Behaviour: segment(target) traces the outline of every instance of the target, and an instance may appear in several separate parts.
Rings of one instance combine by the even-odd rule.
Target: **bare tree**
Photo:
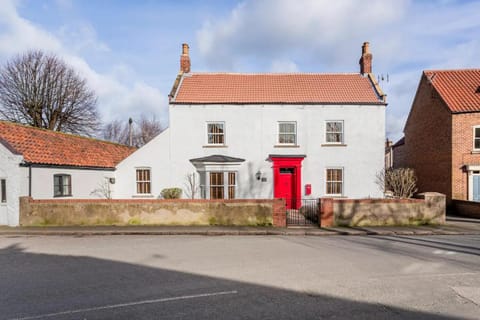
[[[162,127],[160,123],[154,115],[149,117],[142,115],[137,123],[138,125],[137,131],[135,135],[135,139],[138,147],[147,143],[155,137],[162,131]]]
[[[124,123],[117,119],[105,124],[102,130],[102,137],[103,139],[118,143],[127,145],[128,143],[128,124],[126,127],[125,123]]]
[[[186,192],[185,192],[188,198],[194,199],[199,191],[200,187],[197,181],[197,174],[194,172],[187,174],[185,178],[186,180],[185,184]]]
[[[0,69],[0,117],[6,120],[30,125],[51,130],[87,135],[93,135],[99,126],[98,114],[96,106],[97,97],[94,92],[87,87],[86,80],[82,78],[70,67],[63,61],[55,55],[48,55],[40,51],[29,51],[10,60]]]
[[[95,195],[101,198],[107,199],[111,199],[112,197],[112,193],[110,185],[110,178],[106,177],[105,178],[105,179],[97,185],[99,186],[91,192],[90,195]]]
[[[416,181],[417,183],[417,178],[413,169],[411,168],[400,168],[394,169],[390,168],[381,172],[377,174],[377,185],[383,190],[390,193],[397,198],[410,198],[417,192]]]
[[[143,115],[137,120],[133,120],[131,130],[133,145],[139,147],[147,143],[161,132],[163,129],[160,123],[154,115],[149,116]],[[129,136],[130,134],[129,121],[127,120],[123,122],[116,119],[103,126],[102,134],[103,138],[107,140],[122,144],[129,144]]]

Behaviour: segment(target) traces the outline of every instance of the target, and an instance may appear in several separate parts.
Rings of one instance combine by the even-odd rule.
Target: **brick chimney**
[[[370,73],[372,73],[372,54],[370,53],[369,46],[369,42],[364,42],[362,48],[362,55],[359,61],[360,67],[360,73],[364,75]]]
[[[190,71],[191,64],[189,54],[189,48],[188,44],[184,43],[183,45],[182,43],[182,54],[180,58],[180,71],[184,73],[189,73]]]

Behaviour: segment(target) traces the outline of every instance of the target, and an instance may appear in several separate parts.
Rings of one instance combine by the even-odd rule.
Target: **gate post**
[[[319,200],[320,204],[319,209],[319,226],[322,227],[330,227],[334,225],[334,213],[333,198],[320,198]]]
[[[285,227],[287,226],[286,207],[286,200],[283,198],[278,198],[273,200],[273,226],[276,227]]]

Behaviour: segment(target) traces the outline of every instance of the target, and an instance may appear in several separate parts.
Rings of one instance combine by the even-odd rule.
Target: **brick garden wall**
[[[185,199],[165,200],[136,200],[73,199],[49,200],[34,200],[28,197],[21,197],[20,202],[20,225],[24,226],[43,225],[55,225],[59,226],[78,225],[214,225],[275,226],[284,227],[286,222],[285,209],[285,203],[283,199],[250,200],[246,199],[228,200],[189,200]]]
[[[475,218],[479,218],[480,220],[480,202],[467,201],[454,199],[453,201],[452,199],[452,207],[455,213],[461,216]]]
[[[347,199],[321,198],[321,206],[320,218],[322,227],[335,226],[377,226],[400,225],[441,224],[445,223],[446,205],[446,200],[445,195],[437,193],[425,193],[419,195],[420,199]]]

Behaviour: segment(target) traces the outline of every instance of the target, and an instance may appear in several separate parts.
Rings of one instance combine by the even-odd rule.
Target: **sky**
[[[107,0],[98,1],[70,0],[0,0],[0,66],[16,55],[31,49],[38,49],[58,55],[79,72],[98,95],[98,107],[103,121],[122,120],[142,114],[156,116],[164,126],[168,125],[168,95],[179,69],[179,60],[182,43],[189,43],[193,72],[358,72],[362,42],[369,41],[373,57],[373,72],[384,79],[380,84],[387,96],[386,136],[394,141],[400,138],[423,70],[444,69],[480,68],[480,1],[440,0],[364,0],[249,0],[239,1],[202,0],[151,1]]]

